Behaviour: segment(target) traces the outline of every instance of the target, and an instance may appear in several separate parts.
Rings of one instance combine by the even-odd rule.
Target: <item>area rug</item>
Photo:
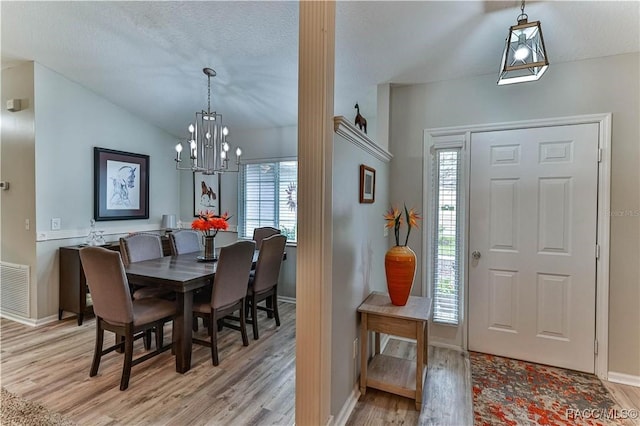
[[[52,412],[39,404],[26,400],[11,393],[2,388],[0,398],[0,425],[23,426],[47,426],[51,425],[62,426],[73,426],[75,424],[57,413]]]
[[[614,402],[609,393],[596,376],[588,374],[474,352],[470,352],[474,414],[474,422],[476,426],[495,425],[619,425],[633,424],[623,419],[627,413]]]

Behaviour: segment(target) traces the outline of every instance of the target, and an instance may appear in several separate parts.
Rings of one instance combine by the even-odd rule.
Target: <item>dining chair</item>
[[[200,243],[200,232],[193,230],[180,230],[169,233],[169,237],[171,252],[172,256],[188,253],[198,252],[202,250]]]
[[[221,248],[217,264],[212,293],[210,300],[206,301],[200,301],[194,300],[193,309],[195,315],[205,318],[210,336],[210,341],[193,338],[193,342],[210,347],[213,366],[219,365],[217,342],[218,325],[223,325],[241,332],[242,339],[244,347],[249,345],[246,331],[245,314],[246,283],[251,269],[255,246],[254,241],[240,241],[231,245]],[[240,310],[240,326],[223,322],[226,316]]]
[[[200,243],[201,237],[200,232],[193,230],[179,230],[169,234],[170,247],[172,256],[189,253],[201,252],[202,248]],[[196,298],[203,298],[207,300],[210,298],[211,292],[211,286],[196,290],[195,295]],[[198,317],[194,314],[192,325],[192,330],[198,332]]]
[[[255,241],[257,249],[260,250],[261,246],[261,243],[264,239],[273,235],[280,234],[281,232],[279,229],[271,227],[260,227],[258,228],[254,228],[253,235],[253,240]]]
[[[83,268],[91,294],[96,318],[96,338],[94,354],[89,377],[96,377],[102,356],[124,347],[124,362],[120,386],[120,390],[127,390],[132,367],[172,347],[172,345],[163,346],[163,328],[165,323],[174,319],[177,311],[174,302],[157,298],[148,298],[132,300],[126,275],[120,253],[100,247],[84,247],[79,253]],[[156,329],[156,350],[133,360],[133,341],[146,335],[150,329]],[[116,344],[103,350],[104,329],[116,333]],[[124,336],[123,342],[118,336]]]
[[[128,265],[131,263],[160,258],[164,255],[160,236],[156,234],[144,233],[135,233],[119,239],[120,249],[124,265]],[[173,294],[170,290],[142,286],[134,290],[133,295],[133,299],[140,299],[148,297],[169,297]],[[135,286],[135,282],[131,283]]]
[[[277,299],[277,286],[280,269],[284,253],[287,238],[283,235],[273,235],[262,240],[262,244],[259,253],[254,275],[249,277],[247,293],[247,303],[250,308],[251,320],[249,321],[252,325],[253,331],[253,336],[256,341],[259,337],[258,326],[257,309],[262,310],[268,313],[272,313],[275,318],[276,326],[280,326]],[[268,302],[265,306],[258,306],[258,303],[264,300]]]

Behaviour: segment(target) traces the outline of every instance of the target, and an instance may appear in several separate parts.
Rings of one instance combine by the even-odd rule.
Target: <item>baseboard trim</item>
[[[41,326],[42,325],[57,321],[58,319],[57,315],[53,315],[51,316],[38,319],[28,318],[23,317],[3,311],[0,311],[0,317],[25,325],[33,327]]]
[[[343,405],[340,411],[336,417],[334,417],[335,421],[331,424],[334,426],[344,426],[348,420],[361,394],[359,388],[358,382],[357,381],[351,393]]]
[[[613,372],[609,371],[607,380],[610,382],[638,387],[640,387],[640,376],[636,376],[623,373]]]
[[[278,296],[277,298],[280,302],[296,304],[296,299],[294,298],[282,296]]]

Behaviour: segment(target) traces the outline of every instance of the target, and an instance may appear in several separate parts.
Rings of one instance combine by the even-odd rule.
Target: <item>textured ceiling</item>
[[[206,79],[201,69],[209,65],[219,74],[212,81],[212,105],[231,127],[266,127],[295,125],[297,117],[298,2],[206,2],[2,2],[1,6],[2,68],[22,60],[35,60],[177,136],[183,136],[196,110],[206,108]],[[368,116],[375,114],[375,88],[378,83],[417,83],[496,73],[508,26],[514,24],[520,11],[518,1],[382,2],[358,2],[342,1],[337,3],[336,26],[336,114],[354,116],[353,105],[358,100]],[[598,1],[557,2],[528,2],[526,10],[531,20],[541,20],[552,72],[554,63],[640,51],[640,2]]]

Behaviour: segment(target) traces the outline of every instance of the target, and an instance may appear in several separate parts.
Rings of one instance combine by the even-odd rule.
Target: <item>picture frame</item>
[[[104,148],[94,147],[94,220],[99,221],[143,219],[149,219],[149,156],[145,155],[114,150]]]
[[[220,179],[218,174],[206,175],[200,172],[193,173],[193,199],[194,217],[198,216],[200,212],[206,210],[213,211],[215,215],[220,216],[221,212]]]
[[[359,203],[374,203],[375,199],[375,178],[376,170],[363,164],[360,167],[360,180]]]

